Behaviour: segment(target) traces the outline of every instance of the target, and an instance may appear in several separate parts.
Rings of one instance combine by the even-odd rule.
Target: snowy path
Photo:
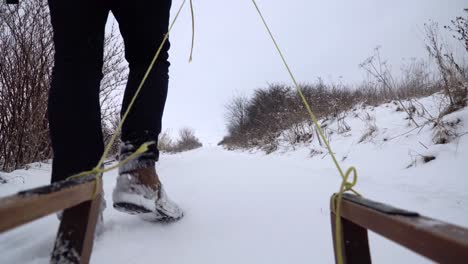
[[[163,155],[157,168],[170,196],[182,206],[186,215],[181,221],[171,224],[158,224],[144,222],[135,217],[119,213],[112,208],[111,195],[116,176],[115,171],[104,175],[104,186],[108,207],[104,214],[105,222],[105,232],[96,242],[91,261],[98,263],[333,263],[333,256],[328,205],[330,195],[338,189],[340,180],[328,157],[308,158],[309,148],[300,148],[296,151],[267,155],[260,153],[229,152],[220,148],[210,147],[175,155]],[[345,165],[357,165],[360,175],[357,189],[367,197],[457,224],[468,227],[468,179],[464,167],[468,158],[468,136],[463,137],[455,144],[431,145],[428,141],[431,135],[428,131],[383,143],[381,139],[389,133],[396,135],[407,130],[395,115],[386,118],[378,118],[379,134],[373,143],[355,144],[360,132],[334,139],[332,143],[339,157],[347,156]],[[58,224],[56,217],[52,215],[4,234],[0,235],[0,263],[47,263]],[[426,263],[430,262],[375,235],[371,235],[371,253],[375,263]],[[6,175],[11,179],[9,183],[0,185],[0,196],[47,183],[49,179],[49,164],[26,171],[22,170]],[[406,169],[411,160],[409,150],[435,154],[437,159],[429,163]],[[386,116],[386,108],[376,110],[377,116]],[[460,114],[464,122],[468,122],[468,110]],[[423,151],[419,141],[430,147]],[[353,120],[348,120],[352,127],[356,127]]]

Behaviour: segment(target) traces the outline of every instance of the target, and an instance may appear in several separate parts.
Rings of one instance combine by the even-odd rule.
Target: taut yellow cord
[[[336,214],[335,222],[336,226],[337,262],[341,264],[343,263],[342,252],[341,226],[340,215],[342,194],[347,191],[351,191],[360,196],[358,192],[353,189],[357,182],[357,172],[356,168],[352,166],[344,173],[332,150],[330,145],[316,117],[307,101],[290,68],[276,41],[257,4],[255,0],[252,1],[256,9],[282,60],[295,86],[297,91],[313,122],[330,155],[332,158],[334,164],[342,178],[342,182],[338,194],[336,195],[337,199]],[[352,182],[348,182],[348,177],[352,174],[353,176]]]
[[[335,224],[336,224],[337,263],[343,264],[342,250],[341,227],[340,215],[342,194],[347,191],[351,191],[360,196],[358,192],[353,189],[357,182],[357,170],[353,165],[344,172],[335,156],[327,139],[316,117],[301,90],[283,54],[261,12],[255,0],[252,0],[253,3],[286,68],[307,111],[327,149],[337,170],[342,178],[342,182],[339,189],[338,193],[335,195],[337,199]],[[116,130],[107,144],[98,164],[92,170],[83,172],[69,177],[69,179],[81,177],[92,174],[96,175],[95,184],[95,190],[93,194],[93,199],[99,191],[101,178],[97,175],[115,169],[130,161],[139,155],[147,151],[149,146],[155,142],[147,142],[141,145],[134,153],[124,160],[108,168],[104,169],[102,166],[125,121],[149,74],[153,68],[156,61],[161,51],[163,46],[167,40],[170,32],[187,0],[184,0],[171,23],[167,33],[164,37],[145,74],[139,86],[120,121]],[[190,7],[192,19],[192,40],[189,61],[192,61],[194,42],[194,16],[192,0],[190,0]],[[351,174],[353,177],[351,182],[347,182]]]

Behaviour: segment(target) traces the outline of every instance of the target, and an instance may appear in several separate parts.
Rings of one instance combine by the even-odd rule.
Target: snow
[[[318,149],[322,148],[315,143],[311,146],[299,145],[292,148],[283,144],[277,152],[267,155],[259,151],[228,151],[218,147],[207,147],[175,155],[163,155],[157,167],[169,196],[185,210],[185,217],[177,223],[161,224],[145,222],[137,217],[121,213],[108,206],[104,214],[105,231],[96,241],[91,259],[93,263],[334,263],[329,210],[329,197],[339,189],[340,179],[328,155],[322,154],[310,157],[311,148]],[[359,175],[356,189],[366,197],[468,228],[468,176],[464,167],[468,157],[468,135],[462,136],[449,144],[437,145],[432,142],[433,131],[431,125],[416,130],[392,102],[378,107],[361,107],[348,113],[345,120],[352,130],[340,134],[335,132],[331,136],[332,147],[341,162],[344,169],[352,165],[357,167]],[[0,235],[0,263],[48,263],[59,222],[54,214]],[[377,263],[431,263],[430,261],[377,235],[370,234],[372,260]],[[29,170],[20,170],[4,175],[10,182],[0,185],[0,196],[48,183],[50,175],[50,164],[33,164]],[[456,128],[460,136],[468,130],[468,108],[448,115],[445,120],[461,119]],[[117,174],[114,170],[104,175],[104,191],[109,205]],[[363,143],[357,143],[366,131],[365,113],[374,117],[377,131]],[[419,100],[430,113],[438,111],[437,95]],[[420,155],[433,155],[436,159],[424,164]],[[333,129],[336,123],[329,121],[329,127]],[[422,123],[425,119],[419,116],[416,121]]]

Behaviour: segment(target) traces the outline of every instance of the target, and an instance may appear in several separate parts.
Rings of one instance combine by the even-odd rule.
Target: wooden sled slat
[[[367,235],[367,230],[370,230],[387,238],[415,252],[439,263],[465,263],[468,258],[468,229],[420,215],[416,213],[403,210],[369,200],[364,198],[349,194],[344,194],[341,206],[342,234],[342,244],[344,263],[371,263]],[[333,204],[337,202],[332,195],[331,204],[332,231],[335,232],[335,213]],[[333,236],[335,248],[335,260],[336,258],[336,245],[335,236]]]
[[[90,200],[94,192],[95,185],[93,176],[88,176],[80,179],[57,182],[53,184],[25,191],[0,199],[0,232],[3,232],[50,214],[54,213]]]
[[[14,228],[47,215],[63,210],[61,222],[58,232],[51,258],[51,263],[68,263],[85,264],[89,263],[93,245],[95,229],[99,214],[102,196],[102,186],[95,190],[96,185],[94,176],[86,176],[78,179],[66,180],[49,185],[25,191],[0,199],[0,233]]]

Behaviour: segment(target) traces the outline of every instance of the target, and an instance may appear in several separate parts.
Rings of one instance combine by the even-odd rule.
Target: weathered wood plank
[[[442,263],[465,263],[468,258],[468,229],[419,215],[415,213],[395,208],[378,203],[356,196],[347,194],[343,196],[342,202],[341,217],[346,219],[355,224],[379,234],[411,250],[437,262]],[[356,262],[347,262],[350,263],[358,263]]]
[[[98,220],[102,196],[102,192],[93,200],[85,202],[65,210],[63,214],[61,223],[58,232],[51,258],[51,263],[74,263],[85,264],[89,263],[93,245],[96,224]]]
[[[61,181],[53,184],[25,191],[0,199],[0,233],[11,229],[47,215],[82,203],[91,199],[95,189],[94,176],[88,176],[78,179]]]
[[[368,264],[372,263],[371,258],[369,246],[367,229],[355,224],[352,222],[344,218],[341,218],[342,230],[342,239],[341,243],[342,249],[343,264],[354,263],[364,264]],[[335,219],[336,216],[332,211],[331,216],[332,231],[335,257],[335,261],[338,262],[337,257],[337,243],[335,233],[336,232]]]

